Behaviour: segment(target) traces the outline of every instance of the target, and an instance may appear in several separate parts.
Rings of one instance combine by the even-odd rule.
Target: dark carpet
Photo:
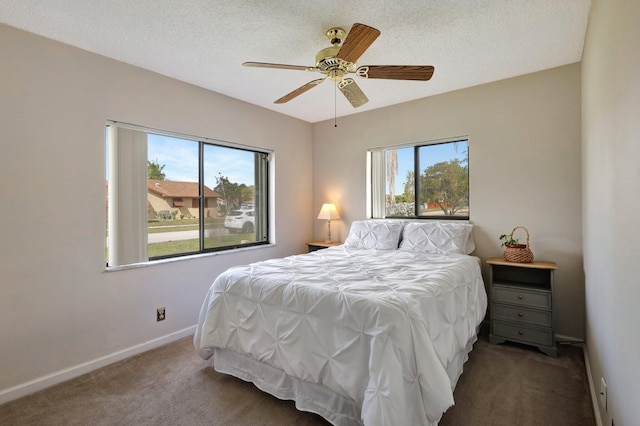
[[[0,425],[233,425],[329,425],[323,419],[314,414],[297,411],[292,402],[279,400],[238,379],[217,373],[195,353],[191,338],[184,339],[100,369],[77,378],[0,406]],[[509,425],[588,426],[595,425],[582,349],[568,345],[560,345],[558,358],[551,358],[532,348],[513,344],[489,345],[486,332],[482,332],[467,362],[454,394],[456,405],[447,411],[440,422],[441,426]]]

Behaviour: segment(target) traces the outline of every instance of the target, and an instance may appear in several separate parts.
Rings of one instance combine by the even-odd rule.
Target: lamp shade
[[[318,216],[317,219],[322,219],[329,220],[340,219],[340,217],[338,213],[334,204],[329,203],[325,203],[322,207]]]

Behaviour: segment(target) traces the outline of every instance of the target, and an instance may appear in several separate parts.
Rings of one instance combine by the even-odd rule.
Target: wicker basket
[[[529,238],[529,234],[527,229],[521,226],[518,226],[513,229],[509,237],[513,237],[514,232],[518,229],[523,229],[526,233],[527,239],[525,245],[521,244],[509,246],[508,245],[504,253],[504,259],[509,262],[518,263],[532,263],[534,260],[534,255],[530,249]]]

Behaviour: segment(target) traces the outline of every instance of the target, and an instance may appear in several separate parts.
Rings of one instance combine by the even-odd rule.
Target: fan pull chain
[[[337,128],[337,87],[338,83],[336,82],[335,81],[334,88],[334,127]]]

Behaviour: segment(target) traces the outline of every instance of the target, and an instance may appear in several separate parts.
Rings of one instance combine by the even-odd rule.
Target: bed
[[[344,244],[317,251],[230,268],[215,279],[202,305],[194,340],[199,355],[206,360],[212,357],[215,370],[253,383],[259,388],[279,398],[294,400],[298,409],[317,413],[335,426],[360,425],[435,425],[446,410],[454,404],[453,391],[477,336],[477,331],[486,311],[487,301],[478,258],[469,255],[474,247],[470,223],[412,222],[384,220],[354,221]]]

